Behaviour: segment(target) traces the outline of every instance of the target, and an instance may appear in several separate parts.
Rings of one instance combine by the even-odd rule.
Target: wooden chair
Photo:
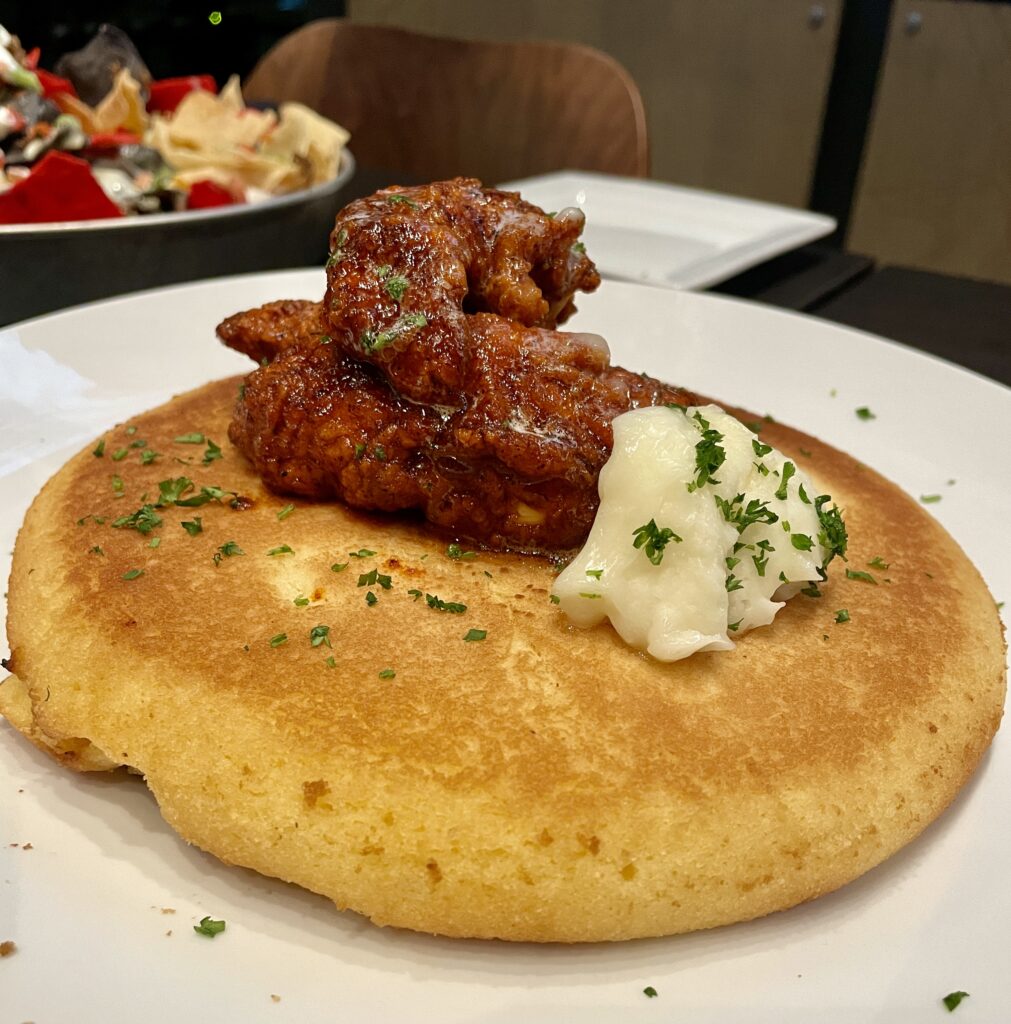
[[[309,24],[280,40],[257,64],[243,88],[248,101],[301,101],[350,130],[350,148],[361,166],[400,172],[417,180],[436,180],[462,174],[490,183],[562,169],[592,170],[634,176],[649,174],[646,120],[639,90],[628,72],[610,56],[583,45],[548,42],[483,42],[434,37],[399,29],[358,24],[341,19],[324,19]]]

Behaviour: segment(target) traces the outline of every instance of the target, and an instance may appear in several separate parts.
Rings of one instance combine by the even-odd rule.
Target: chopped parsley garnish
[[[811,500],[806,493],[806,492],[802,483],[798,485],[798,494],[802,502],[806,504],[812,504]]]
[[[586,248],[584,243],[580,241],[576,241],[571,247],[572,251],[576,252],[578,254],[585,254]]]
[[[386,452],[384,446],[380,444],[376,444],[374,451],[375,457],[379,462],[385,462],[387,458]]]
[[[429,319],[422,313],[403,313],[390,327],[381,332],[367,331],[361,336],[360,343],[366,354],[380,351],[394,342],[409,330],[427,325]]]
[[[134,425],[130,425],[125,428],[125,433],[131,436],[136,434],[138,428]]]
[[[850,621],[850,616],[847,609],[840,609],[836,611],[835,618],[835,623],[845,623]]]
[[[769,502],[763,502],[756,498],[749,501],[747,507],[743,506],[745,494],[739,493],[731,500],[722,498],[718,495],[714,495],[714,500],[721,511],[726,521],[735,526],[740,534],[748,527],[758,522],[770,524],[777,522],[779,517],[767,507]]]
[[[877,585],[876,579],[869,572],[858,570],[854,570],[847,568],[846,571],[846,577],[849,579],[862,581]]]
[[[373,591],[369,590],[365,597],[366,604],[370,606],[374,606],[378,602],[378,598]]]
[[[407,591],[408,595],[410,595],[415,601],[419,599],[422,595],[422,591],[420,589],[412,588]]]
[[[643,993],[649,998],[654,998],[658,996],[657,990],[652,986],[648,986],[643,989]],[[737,627],[731,626],[732,629]]]
[[[293,600],[293,604],[297,607],[306,607],[310,604],[310,600],[307,597],[300,595]]]
[[[332,644],[329,636],[330,626],[321,624],[312,628],[309,633],[310,642],[312,647],[315,648],[325,644],[328,647],[332,648]]]
[[[759,577],[764,577],[768,558],[768,553],[776,550],[768,540],[760,540],[757,545],[760,553],[751,557]],[[728,568],[733,568],[729,565]]]
[[[356,443],[354,447],[354,461],[360,461],[366,450],[366,445],[363,443]]]
[[[121,477],[117,475],[113,475],[111,478],[111,485],[114,492],[117,492],[117,497],[121,497],[124,493],[124,483]]]
[[[696,444],[696,479],[687,486],[690,493],[708,483],[718,484],[720,482],[713,475],[726,460],[726,450],[718,443],[723,440],[723,434],[711,428],[709,422],[697,411],[693,418],[697,421],[702,432],[702,439]]]
[[[146,440],[140,439],[132,441],[129,447],[134,449],[146,447],[147,443]]]
[[[156,459],[160,458],[160,453],[154,451],[150,449],[147,449],[141,452],[140,459],[142,465],[148,465],[154,462]]]
[[[270,647],[276,648],[288,642],[288,637],[286,633],[279,633],[272,637],[269,642]]]
[[[192,432],[174,438],[174,443],[187,444],[205,444],[205,437],[202,433]]]
[[[809,586],[801,589],[800,593],[812,598],[819,598],[823,595],[815,582],[811,582]]]
[[[92,453],[94,456],[99,458],[104,456],[106,442],[103,437],[98,443]]]
[[[336,668],[336,661],[334,656],[330,654],[325,661],[326,666],[332,669]]]
[[[732,574],[731,574],[726,577],[725,583],[726,591],[729,593],[743,588],[743,581]]]
[[[389,263],[378,267],[376,271],[378,279],[381,281],[385,281],[392,273],[393,268]]]
[[[740,627],[743,618],[734,623],[728,623],[728,631],[737,631]]]
[[[362,558],[370,557],[375,555],[377,552],[369,549],[362,548],[355,552],[353,551],[348,553],[351,557]]]
[[[796,466],[792,462],[786,461],[782,467],[781,480],[780,486],[775,493],[775,497],[779,500],[783,501],[787,500],[787,489],[789,480],[796,474]]]
[[[202,460],[203,465],[208,465],[214,461],[223,458],[221,447],[207,437],[207,447]]]
[[[105,555],[104,551],[101,546],[95,545],[89,549],[89,553],[100,555]]]
[[[121,578],[126,581],[130,581],[138,578],[144,574],[144,570],[134,568],[123,574]]]
[[[757,457],[761,458],[773,451],[772,446],[764,444],[755,437],[752,441],[753,450]]]
[[[220,501],[230,493],[234,496],[235,492],[227,492],[217,487],[211,487],[203,486],[199,493],[187,498],[176,498],[174,504],[181,507],[199,507],[212,501]],[[187,484],[186,491],[192,487],[192,482],[182,478],[178,478]],[[166,483],[170,484],[174,481],[163,481],[159,486]]]
[[[919,501],[924,504],[930,504],[940,502],[943,497],[939,494],[931,494],[927,495],[921,495]]]
[[[805,534],[791,533],[791,541],[794,548],[803,551],[810,551],[813,547],[813,542],[811,537]]]
[[[396,673],[394,669],[390,668],[385,668],[378,673],[378,677],[381,679],[391,679],[395,677]]]
[[[468,631],[463,638],[464,642],[470,642],[483,641],[487,635],[487,630],[473,628],[468,630]]]
[[[93,515],[87,515],[75,521],[77,526],[83,526],[87,523],[88,519],[92,519],[97,525],[103,525],[107,518]]]
[[[270,549],[267,553],[268,556],[274,556],[286,554],[295,554],[292,548],[286,544]]]
[[[393,300],[399,303],[407,289],[409,284],[408,279],[403,276],[397,275],[388,278],[385,282],[384,287],[386,291]]]
[[[603,568],[598,569],[587,569],[585,572],[585,576],[600,580],[604,572]]]
[[[476,552],[463,550],[459,544],[455,543],[451,543],[447,548],[446,554],[450,558],[456,560],[467,560],[476,558]]]
[[[855,413],[858,418],[865,421],[876,418],[876,415],[866,406],[864,407],[860,407],[855,410]]]
[[[405,195],[397,193],[386,196],[386,201],[391,204],[404,204],[413,209],[417,209],[419,205]]]
[[[153,549],[159,547],[161,542],[161,536],[155,536],[151,538],[148,544],[148,547]]]
[[[962,991],[955,991],[943,997],[942,1002],[949,1012],[954,1011],[965,998],[969,997],[969,993]]]
[[[447,602],[441,599],[436,595],[426,593],[425,598],[426,602],[430,608],[440,611],[457,614],[465,612],[467,608],[465,604],[453,602]]]
[[[876,556],[872,560],[867,563],[868,567],[880,570],[886,570],[890,567],[890,563],[885,562],[880,556]]]
[[[113,453],[111,457],[113,461],[122,461],[127,455],[129,453],[127,448],[121,448]]]
[[[146,504],[130,515],[119,517],[111,523],[112,527],[119,529],[123,528],[136,530],[142,534],[149,533],[158,526],[162,525],[163,521],[157,513],[154,505]]]
[[[226,922],[223,920],[213,920],[208,916],[204,916],[198,925],[194,926],[194,931],[202,935],[212,938],[226,929]]]
[[[345,562],[346,563],[336,563],[332,564],[330,568],[332,572],[338,573],[343,571],[347,569],[349,563]]]
[[[213,558],[214,564],[218,566],[224,557],[231,557],[245,554],[244,550],[234,541],[228,541],[219,547]]]
[[[295,506],[289,503],[277,512],[277,520],[282,521],[295,511]]]
[[[191,536],[195,536],[202,532],[203,529],[201,517],[197,516],[191,521],[182,521],[180,524],[183,529]]]
[[[814,499],[814,506],[822,529],[818,536],[819,543],[829,551],[823,567],[827,566],[835,555],[839,555],[844,561],[848,542],[847,531],[839,510],[835,507],[824,509],[825,504],[831,500],[830,495],[822,495]]]
[[[389,590],[392,586],[391,576],[379,573],[378,569],[374,568],[367,573],[360,574],[358,579],[357,586],[373,586],[377,585],[384,589]]]
[[[649,522],[633,530],[633,548],[642,549],[649,560],[653,565],[659,565],[663,558],[664,550],[669,542],[681,543],[683,539],[671,529],[666,527],[662,528],[658,527],[653,518]]]
[[[556,605],[560,604],[560,599],[558,595],[551,594],[549,598],[550,602]]]
[[[326,268],[330,268],[334,266],[342,260],[344,255],[343,247],[346,242],[348,237],[348,233],[346,229],[341,229],[335,240],[335,247],[325,264]]]

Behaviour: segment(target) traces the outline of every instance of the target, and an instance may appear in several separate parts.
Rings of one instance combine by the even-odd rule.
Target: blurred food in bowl
[[[83,50],[61,57],[52,74],[39,66],[39,49],[26,51],[17,38],[0,25],[0,224],[32,224],[116,218],[260,202],[335,180],[349,136],[346,130],[298,103],[282,103],[277,111],[246,107],[237,76],[231,77],[219,94],[211,76],[201,75],[155,80],[124,32],[105,24]]]

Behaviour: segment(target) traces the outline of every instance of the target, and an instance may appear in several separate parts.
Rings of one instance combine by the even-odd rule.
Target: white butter
[[[808,477],[780,453],[766,448],[755,434],[715,405],[686,409],[654,407],[627,412],[613,420],[614,449],[599,478],[600,507],[584,547],[557,579],[552,590],[562,610],[577,626],[590,627],[608,617],[625,642],[667,662],[701,651],[733,649],[733,636],[770,623],[787,598],[821,577],[819,570],[830,556],[814,501],[817,492]],[[726,455],[723,463],[699,484],[699,448]],[[707,447],[704,430],[714,431]]]

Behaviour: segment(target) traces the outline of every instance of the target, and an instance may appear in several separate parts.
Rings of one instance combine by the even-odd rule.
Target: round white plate
[[[587,947],[544,947],[441,939],[377,928],[311,894],[221,863],[183,843],[166,825],[140,779],[73,775],[48,760],[0,720],[0,941],[14,940],[17,952],[0,960],[0,1017],[6,1022],[134,1020],[152,1024],[202,1019],[253,1022],[364,1021],[435,1022],[739,1022],[919,1022],[947,1019],[941,998],[955,989],[971,993],[956,1013],[963,1022],[1003,1020],[1011,1001],[1011,975],[1004,962],[1011,937],[1010,830],[1011,754],[1003,732],[956,803],[919,839],[879,868],[833,895],[762,920],[682,937]],[[609,283],[583,300],[574,326],[608,336],[617,362],[793,424],[857,456],[914,494],[942,496],[930,509],[977,562],[998,601],[1011,595],[1011,573],[1005,537],[1011,490],[1007,451],[1011,390],[890,342],[820,321],[724,298]],[[204,381],[251,368],[250,362],[217,344],[212,329],[226,315],[271,299],[322,295],[321,271],[286,271],[175,287],[74,309],[0,331],[0,571],[6,579],[17,526],[36,491],[70,454],[112,424]],[[205,915],[227,920],[227,930],[212,940],[195,934],[192,927]]]

